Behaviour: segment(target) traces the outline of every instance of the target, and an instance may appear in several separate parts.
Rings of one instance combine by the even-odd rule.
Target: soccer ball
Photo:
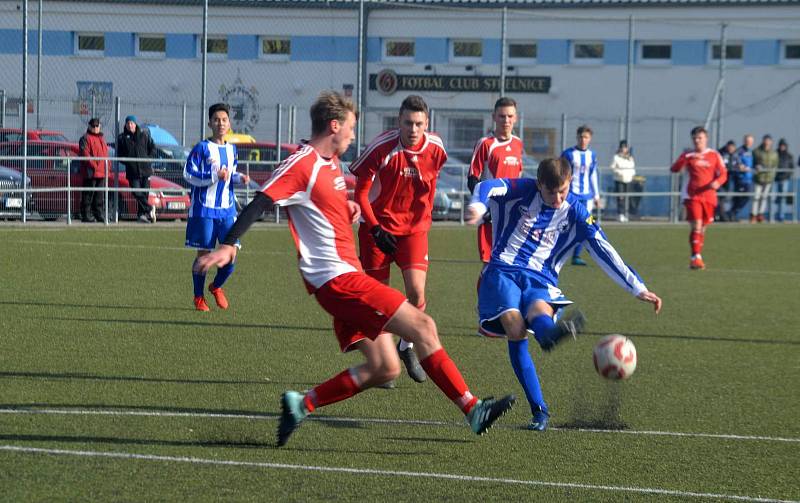
[[[619,334],[612,334],[604,337],[598,342],[593,351],[593,359],[595,368],[602,377],[613,380],[627,379],[634,373],[637,363],[637,356],[636,349],[632,341],[628,338]]]

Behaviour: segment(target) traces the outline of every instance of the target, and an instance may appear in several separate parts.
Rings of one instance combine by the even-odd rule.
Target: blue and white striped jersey
[[[189,217],[221,218],[236,214],[235,199],[232,183],[240,183],[240,176],[236,171],[238,166],[236,146],[230,143],[217,144],[207,139],[196,144],[188,157],[183,174],[184,178],[191,186]],[[231,175],[226,181],[219,181],[218,173],[222,168],[227,168]]]
[[[597,156],[591,149],[581,150],[574,146],[567,149],[560,156],[568,161],[572,169],[573,176],[570,191],[581,199],[588,200],[599,196],[597,168]]]
[[[558,286],[558,273],[569,258],[571,249],[579,243],[585,244],[594,259],[608,276],[634,296],[648,290],[638,274],[624,262],[578,197],[570,193],[560,207],[556,208],[545,205],[535,180],[527,178],[488,180],[477,184],[470,204],[480,213],[491,211],[493,230],[493,247],[490,263],[530,270],[546,284]]]

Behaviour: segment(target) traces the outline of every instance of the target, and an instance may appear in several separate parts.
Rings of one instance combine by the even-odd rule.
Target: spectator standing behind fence
[[[750,223],[764,222],[769,200],[769,194],[774,181],[778,164],[778,153],[772,149],[773,141],[770,135],[764,135],[761,145],[753,151],[753,160],[755,172],[755,177],[754,196],[751,210]]]
[[[107,158],[109,153],[107,144],[103,137],[100,120],[96,117],[89,120],[87,132],[79,139],[80,157]],[[101,222],[105,220],[102,213],[103,195],[99,190],[88,190],[81,193],[81,200],[80,213],[82,222]],[[81,170],[83,178],[83,187],[93,189],[103,187],[107,172],[107,160],[103,159],[81,160]]]
[[[781,138],[778,144],[778,170],[775,177],[775,191],[777,194],[775,197],[775,220],[779,222],[783,222],[785,218],[784,209],[784,202],[787,210],[793,203],[793,199],[792,195],[779,195],[782,193],[786,194],[792,189],[791,179],[793,178],[794,162],[793,155],[789,152],[787,143],[785,139]],[[791,215],[787,218],[791,219]]]
[[[752,192],[753,184],[753,153],[752,148],[754,143],[754,139],[752,135],[745,135],[743,139],[743,144],[736,152],[740,162],[737,170],[733,172],[734,191],[739,194]],[[728,216],[728,220],[734,222],[738,222],[738,214],[747,204],[750,198],[750,195],[738,195],[733,197],[731,209]]]
[[[618,193],[626,193],[630,192],[631,184],[635,175],[635,160],[631,153],[627,140],[621,140],[618,149],[614,156],[610,167],[612,171],[614,179],[614,191]],[[629,202],[626,197],[618,196],[617,201],[618,218],[620,222],[626,222],[629,220],[628,215],[628,210]]]
[[[137,217],[140,222],[147,223],[156,223],[156,209],[148,203],[149,179],[153,172],[150,161],[122,161],[125,166],[126,176],[131,189],[143,189],[132,192],[137,204]],[[156,153],[155,145],[148,130],[138,127],[136,116],[130,115],[126,117],[123,131],[117,139],[117,156],[124,158],[136,158],[151,159],[155,157]]]
[[[719,151],[729,175],[727,180],[719,189],[726,192],[734,188],[733,174],[739,169],[741,162],[737,152],[736,144],[733,140],[729,140],[721,150]],[[732,199],[720,195],[716,212],[716,217],[721,221],[728,221],[733,205]],[[727,203],[731,206],[726,208]]]

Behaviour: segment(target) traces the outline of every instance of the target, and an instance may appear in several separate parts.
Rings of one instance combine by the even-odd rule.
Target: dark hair
[[[772,140],[772,136],[770,134],[766,134],[762,137],[762,141],[768,140],[766,139]]]
[[[417,95],[410,95],[405,98],[401,104],[399,112],[400,116],[406,110],[413,112],[424,112],[426,116],[429,116],[429,111],[428,107],[426,103],[422,97]]]
[[[579,136],[586,132],[590,134],[591,135],[593,135],[593,131],[589,126],[584,124],[577,128],[577,136]]]
[[[92,117],[88,122],[88,124],[90,127],[99,126],[100,124],[100,119],[96,117]]]
[[[706,129],[702,126],[695,126],[691,131],[689,135],[693,137],[701,133],[708,135],[708,133]]]
[[[329,125],[330,121],[335,120],[343,122],[347,119],[348,113],[353,113],[357,119],[358,113],[353,102],[334,91],[323,91],[312,105],[310,109],[310,116],[312,124],[312,136],[314,136],[325,133]]]
[[[495,102],[494,109],[495,113],[498,108],[507,107],[512,107],[517,108],[517,103],[513,98],[507,97],[501,97]]]
[[[215,113],[219,111],[224,111],[230,118],[230,108],[227,104],[223,103],[215,103],[209,107],[208,111],[208,115],[209,121]]]
[[[538,166],[537,179],[540,185],[550,189],[556,189],[561,187],[565,182],[571,178],[572,172],[570,164],[564,159],[560,158],[548,158],[541,161]]]

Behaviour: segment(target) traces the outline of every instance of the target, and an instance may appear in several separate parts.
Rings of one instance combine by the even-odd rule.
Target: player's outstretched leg
[[[386,326],[386,330],[396,334],[413,343],[423,369],[440,390],[464,413],[473,431],[477,434],[484,434],[497,419],[511,409],[515,400],[512,394],[497,400],[491,397],[481,401],[471,393],[459,370],[439,342],[436,326],[432,319],[421,311],[407,303],[401,306]]]
[[[586,319],[582,312],[578,309],[575,309],[565,314],[556,323],[553,319],[551,315],[545,314],[536,315],[530,322],[530,326],[534,333],[536,339],[543,350],[548,351],[552,350],[564,337],[569,336],[574,338],[583,331],[586,323]]]
[[[427,380],[427,376],[419,361],[418,357],[414,351],[413,346],[401,338],[397,346],[398,354],[406,369],[409,376],[415,381],[419,383],[423,382]]]

